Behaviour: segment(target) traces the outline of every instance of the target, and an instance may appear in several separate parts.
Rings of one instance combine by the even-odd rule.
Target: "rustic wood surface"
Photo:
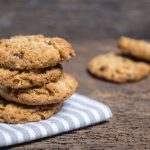
[[[79,85],[78,92],[85,95],[103,102],[108,105],[109,105],[113,112],[113,118],[108,122],[102,124],[98,124],[94,126],[53,137],[40,140],[26,144],[22,144],[17,146],[7,147],[15,150],[18,149],[68,149],[76,150],[85,149],[108,149],[119,150],[130,149],[141,150],[150,149],[150,81],[150,77],[136,83],[124,84],[120,85],[108,82],[91,77],[86,71],[86,64],[92,57],[100,53],[106,53],[109,51],[117,51],[115,39],[121,35],[127,35],[133,37],[146,38],[150,38],[150,32],[149,28],[150,24],[150,0],[69,0],[0,0],[0,37],[6,37],[17,34],[35,34],[40,33],[51,36],[59,36],[71,40],[77,51],[77,57],[68,63],[64,63],[65,70],[75,75],[75,76],[79,81]],[[115,40],[107,40],[109,39],[113,39]]]
[[[0,36],[4,37],[16,34],[29,34],[42,33],[46,35],[57,36],[64,37],[70,39],[83,39],[112,38],[117,38],[123,34],[134,37],[145,38],[150,38],[150,32],[149,28],[150,24],[150,16],[149,18],[150,10],[150,0],[0,0]]]
[[[94,78],[87,73],[86,68],[87,62],[94,56],[101,53],[106,53],[110,51],[119,51],[116,47],[116,40],[108,40],[104,41],[71,41],[76,49],[77,53],[77,57],[73,60],[68,63],[63,64],[66,71],[72,73],[78,79],[79,83],[78,93],[83,94],[90,97],[102,102],[108,105],[112,110],[113,114],[113,118],[108,122],[100,124],[83,129],[64,134],[50,138],[47,138],[26,144],[22,144],[17,146],[9,147],[13,150],[32,149],[69,149],[78,150],[83,149],[83,150],[87,149],[91,150],[98,149],[102,150],[107,149],[120,150],[124,149],[141,150],[150,149],[150,85],[150,77],[145,79],[138,82],[119,85]]]

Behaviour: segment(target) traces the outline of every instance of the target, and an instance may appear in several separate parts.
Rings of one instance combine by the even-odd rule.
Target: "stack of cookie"
[[[35,35],[33,36],[14,36],[9,39],[1,39],[0,42],[0,88],[1,86],[0,93],[1,97],[0,102],[0,122],[13,123],[21,123],[40,120],[45,119],[51,116],[60,110],[61,107],[64,100],[68,98],[73,94],[76,89],[77,85],[77,81],[70,75],[63,72],[61,63],[62,61],[71,59],[75,54],[75,53],[71,45],[66,41],[60,38],[53,38],[45,37],[41,35]]]
[[[150,74],[150,66],[148,62],[149,61],[150,63],[150,44],[147,42],[141,40],[137,40],[125,37],[121,37],[118,41],[118,46],[122,52],[123,53],[112,53],[100,55],[95,57],[89,62],[88,67],[88,71],[93,75],[97,77],[101,78],[118,83],[123,83],[127,82],[136,81],[142,79]]]

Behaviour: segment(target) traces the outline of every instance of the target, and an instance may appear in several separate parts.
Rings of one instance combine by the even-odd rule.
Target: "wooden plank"
[[[7,0],[0,0],[0,37],[9,36],[15,34],[29,34],[42,33],[47,35],[56,36],[61,36],[70,39],[88,39],[111,38],[116,38],[123,34],[135,37],[146,38],[150,38],[150,30],[149,32],[150,18],[149,16],[150,12],[150,1],[146,0],[98,0],[81,0],[83,1],[75,0],[44,0],[32,0],[28,1],[24,0],[17,0],[13,1]]]

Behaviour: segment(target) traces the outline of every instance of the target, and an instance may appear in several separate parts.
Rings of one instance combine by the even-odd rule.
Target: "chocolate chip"
[[[52,45],[51,41],[44,41],[44,43],[49,44],[47,45]]]
[[[14,53],[13,55],[21,59],[23,59],[24,54],[22,53]]]
[[[20,82],[19,79],[14,79],[13,82],[14,84],[18,84]]]
[[[107,67],[103,66],[98,70],[103,71],[107,70]]]

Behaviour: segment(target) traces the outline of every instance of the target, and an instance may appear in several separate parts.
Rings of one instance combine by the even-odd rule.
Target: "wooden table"
[[[22,144],[17,146],[9,147],[15,150],[21,149],[70,149],[74,150],[87,149],[93,150],[98,149],[102,150],[107,149],[119,150],[130,149],[141,150],[150,149],[150,85],[150,77],[135,83],[131,83],[119,85],[94,78],[89,75],[86,70],[86,66],[88,61],[94,56],[101,53],[114,52],[119,50],[116,47],[116,40],[101,40],[97,41],[72,41],[73,44],[77,52],[77,57],[68,63],[64,63],[64,67],[66,71],[72,73],[78,79],[79,83],[78,93],[83,94],[90,97],[102,102],[106,104],[111,108],[113,113],[113,117],[110,122],[102,123],[80,130],[78,130],[67,133],[49,138],[47,138],[26,144]]]

